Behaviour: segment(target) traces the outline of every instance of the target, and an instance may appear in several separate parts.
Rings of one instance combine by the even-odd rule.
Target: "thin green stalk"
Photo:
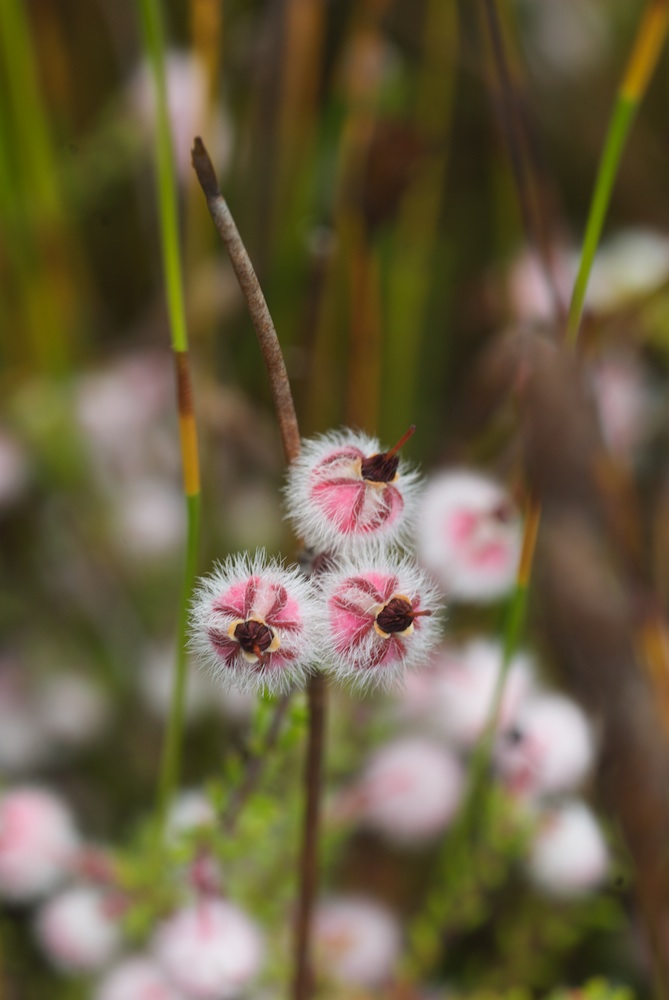
[[[146,50],[151,67],[156,93],[156,148],[159,209],[161,227],[163,263],[172,342],[175,351],[187,351],[188,342],[185,313],[178,215],[178,198],[172,139],[168,113],[165,69],[163,28],[159,0],[140,0],[140,10]]]
[[[669,3],[665,0],[649,0],[636,36],[630,59],[618,93],[601,158],[587,221],[581,258],[568,315],[566,337],[569,346],[576,347],[589,278],[626,140],[637,110],[644,95],[665,41],[669,19]]]
[[[188,614],[196,576],[200,517],[200,488],[197,440],[189,365],[178,214],[178,198],[171,132],[168,114],[164,60],[164,41],[159,0],[140,0],[140,10],[146,50],[151,65],[157,97],[156,154],[161,241],[169,322],[177,376],[177,394],[181,452],[187,515],[187,536],[184,573],[177,629],[177,651],[169,717],[163,748],[158,791],[156,835],[159,844],[162,840],[168,806],[179,780],[183,735],[184,712],[187,684],[187,660],[186,649]]]

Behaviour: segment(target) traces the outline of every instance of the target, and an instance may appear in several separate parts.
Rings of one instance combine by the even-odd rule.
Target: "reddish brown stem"
[[[308,1000],[313,991],[313,978],[310,959],[310,945],[313,911],[318,883],[318,844],[320,809],[320,799],[325,723],[325,676],[320,673],[313,673],[309,679],[307,689],[310,722],[305,775],[306,794],[302,850],[300,864],[300,894],[297,913],[295,947],[295,975],[293,995],[294,1000]]]
[[[269,378],[286,460],[288,465],[299,456],[301,445],[298,423],[284,359],[274,325],[252,264],[227,205],[219,189],[213,166],[202,140],[198,137],[194,142],[192,161],[213,221],[229,255],[253,322]],[[305,775],[305,806],[302,848],[300,862],[300,885],[296,927],[294,1000],[308,1000],[312,990],[310,955],[312,917],[318,885],[318,847],[321,779],[324,737],[325,701],[325,680],[321,674],[313,674],[309,679],[307,690],[309,712],[308,742]],[[255,786],[261,766],[259,761],[248,773],[229,822],[234,823],[242,803]],[[275,720],[277,734],[285,705],[278,708]]]

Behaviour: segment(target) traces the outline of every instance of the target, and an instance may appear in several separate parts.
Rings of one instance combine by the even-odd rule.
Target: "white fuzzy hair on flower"
[[[323,650],[325,661],[338,679],[350,682],[358,687],[378,686],[389,687],[403,677],[405,671],[422,665],[438,641],[440,633],[438,618],[440,603],[436,589],[425,574],[410,557],[401,558],[378,549],[369,549],[358,559],[344,562],[337,568],[324,573],[317,581],[325,603],[327,619],[327,640]]]
[[[190,632],[190,646],[210,669],[215,679],[227,687],[237,687],[246,691],[285,691],[304,682],[309,669],[317,663],[323,636],[322,613],[311,584],[296,567],[288,567],[276,560],[267,558],[262,549],[252,558],[245,554],[230,557],[216,567],[211,575],[200,580],[193,605]]]
[[[412,427],[393,448],[384,452],[378,440],[361,433],[345,430],[333,432],[303,442],[301,454],[290,466],[285,494],[287,514],[297,535],[310,547],[317,551],[351,552],[364,543],[375,540],[391,543],[402,541],[405,536],[408,517],[413,510],[419,476],[399,458],[399,449],[413,431]]]
[[[434,476],[428,483],[419,501],[416,522],[417,557],[433,573],[449,598],[463,601],[483,603],[500,598],[510,590],[514,584],[520,555],[522,529],[519,515],[505,488],[482,474],[466,470],[458,470]]]

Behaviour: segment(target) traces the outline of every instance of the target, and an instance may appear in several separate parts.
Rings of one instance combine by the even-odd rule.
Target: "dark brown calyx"
[[[396,597],[391,599],[382,609],[377,616],[376,620],[377,624],[382,631],[391,634],[405,631],[413,622],[413,616],[412,607],[409,601],[400,597]]]
[[[265,653],[271,645],[274,639],[274,631],[264,623],[253,620],[238,623],[234,631],[234,637],[239,643],[244,652],[255,655],[261,660]]]
[[[416,430],[413,424],[390,450],[372,455],[361,461],[361,474],[363,479],[371,482],[382,483],[391,483],[396,477],[399,464],[399,451]]]

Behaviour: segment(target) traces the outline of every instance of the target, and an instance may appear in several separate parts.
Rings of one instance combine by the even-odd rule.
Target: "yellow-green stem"
[[[617,97],[601,157],[588,217],[579,267],[568,314],[566,338],[569,345],[574,347],[577,343],[589,278],[626,140],[636,112],[644,95],[665,41],[669,19],[669,3],[665,0],[650,0],[638,29],[631,55]]]
[[[188,360],[188,344],[184,298],[178,212],[178,198],[171,132],[168,114],[164,59],[164,38],[159,0],[139,0],[146,52],[151,66],[156,94],[156,155],[161,242],[171,342],[175,353],[181,448],[187,516],[187,536],[184,573],[178,618],[176,658],[169,717],[163,748],[159,782],[156,824],[156,841],[161,845],[169,802],[179,781],[187,680],[187,661],[186,648],[188,613],[196,575],[200,516],[199,464]]]

